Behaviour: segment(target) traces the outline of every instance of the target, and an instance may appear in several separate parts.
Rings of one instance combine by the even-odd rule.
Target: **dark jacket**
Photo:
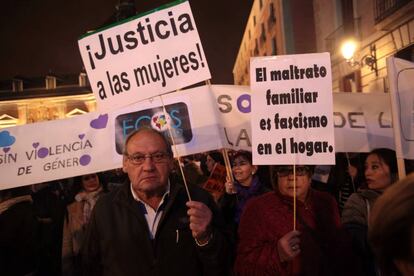
[[[382,192],[368,189],[362,189],[350,196],[345,204],[342,214],[342,223],[347,231],[352,235],[353,243],[353,248],[354,254],[358,256],[362,263],[365,275],[377,275],[374,255],[368,243],[368,233],[369,213],[378,198]]]
[[[197,246],[190,231],[186,203],[188,199],[184,187],[178,184],[171,183],[170,194],[154,240],[150,240],[150,235],[147,223],[138,203],[133,199],[129,183],[116,190],[101,197],[95,206],[86,235],[86,239],[82,249],[84,275],[135,275],[224,275],[226,268],[227,241],[222,231],[223,223],[219,216],[214,201],[208,193],[197,187],[190,189],[192,200],[203,202],[212,210],[213,214],[212,228],[213,236],[208,245],[201,247]]]
[[[306,202],[297,201],[296,218],[296,229],[301,232],[300,238],[300,254],[291,261],[281,263],[277,248],[278,241],[286,234],[293,230],[293,203],[291,198],[282,195],[278,192],[267,193],[249,200],[243,213],[239,227],[240,240],[238,246],[235,267],[235,275],[246,275],[250,276],[259,275],[309,275],[313,276],[332,275],[359,275],[355,265],[350,246],[350,239],[340,226],[339,215],[334,198],[327,193],[310,190]]]
[[[39,239],[39,224],[36,218],[31,201],[26,200],[15,203],[9,205],[11,206],[6,210],[0,209],[0,275],[17,276],[24,275],[31,273],[36,272],[38,268],[38,258],[40,246]],[[16,199],[12,198],[2,204],[3,205]]]

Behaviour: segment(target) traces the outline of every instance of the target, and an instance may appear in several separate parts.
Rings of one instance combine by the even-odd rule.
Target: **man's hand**
[[[291,231],[284,235],[278,242],[277,247],[279,255],[280,261],[283,262],[289,261],[296,257],[300,252],[300,238],[299,240],[300,232],[298,231]]]
[[[189,226],[192,232],[193,237],[200,243],[204,244],[209,241],[211,233],[209,226],[212,219],[212,212],[204,203],[195,201],[188,201],[186,204],[189,209],[187,213],[189,216],[190,224]]]

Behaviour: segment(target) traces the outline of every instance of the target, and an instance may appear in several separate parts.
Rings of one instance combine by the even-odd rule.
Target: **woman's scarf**
[[[259,194],[262,187],[261,183],[256,175],[254,175],[252,180],[252,184],[249,186],[243,186],[237,181],[235,181],[235,187],[237,191],[237,194],[238,202],[236,205],[235,217],[235,221],[238,225],[239,224],[241,215],[245,205],[248,200],[253,197]]]
[[[89,221],[91,213],[96,203],[103,190],[101,186],[99,189],[93,192],[89,192],[83,191],[79,192],[75,197],[75,201],[83,203],[83,221],[86,225]]]

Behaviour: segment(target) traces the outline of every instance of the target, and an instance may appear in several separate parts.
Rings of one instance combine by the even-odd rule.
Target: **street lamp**
[[[378,72],[376,54],[376,46],[374,45],[370,45],[370,54],[364,55],[359,62],[355,60],[355,53],[358,47],[358,46],[355,40],[347,40],[342,44],[341,48],[341,52],[346,61],[349,65],[353,67],[357,65],[363,66],[366,65],[370,67],[371,71],[375,71],[375,75],[378,76]]]

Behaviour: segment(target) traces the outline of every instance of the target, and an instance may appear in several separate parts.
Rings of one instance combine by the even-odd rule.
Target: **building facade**
[[[249,77],[250,57],[261,56],[268,56],[315,52],[316,50],[313,8],[312,1],[288,0],[254,0],[252,7],[246,26],[238,53],[233,69],[234,83],[238,85],[249,85]]]
[[[331,53],[333,88],[333,92],[387,92],[389,89],[386,66],[386,57],[393,56],[414,61],[414,0],[301,0],[292,1],[262,0],[255,0],[245,30],[233,71],[235,84],[249,85],[249,58],[255,56],[297,54],[315,52],[327,52]],[[344,42],[351,39],[356,42],[357,47],[352,59],[345,60],[341,52],[341,48]]]
[[[414,1],[408,0],[314,0],[316,40],[318,52],[330,52],[332,64],[333,91],[356,92],[387,92],[389,89],[386,66],[386,57],[393,56],[413,61],[414,27]],[[354,39],[357,43],[357,48],[352,60],[346,61],[340,51],[342,45],[348,39]]]
[[[49,75],[43,78],[33,78],[29,79],[21,78],[17,78],[1,82],[0,89],[0,128],[10,127],[20,125],[37,122],[67,118],[96,110],[96,101],[90,87],[85,73],[82,73],[78,76],[67,76],[61,77]]]

